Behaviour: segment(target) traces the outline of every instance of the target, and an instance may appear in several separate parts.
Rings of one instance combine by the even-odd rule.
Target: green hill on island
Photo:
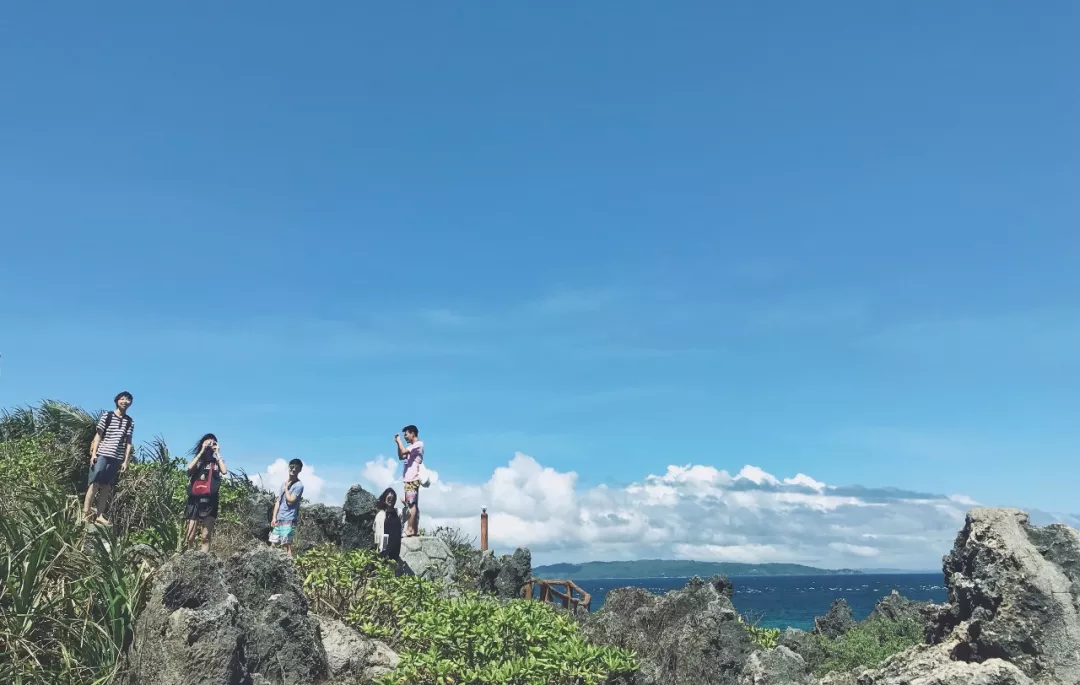
[[[689,560],[634,560],[628,561],[586,562],[581,564],[561,563],[535,567],[532,574],[538,578],[584,580],[601,579],[658,578],[663,577],[680,578],[696,576],[707,577],[716,574],[731,576],[796,576],[819,575],[853,575],[861,571],[847,569],[831,570],[796,564],[775,563],[757,564],[695,561]]]

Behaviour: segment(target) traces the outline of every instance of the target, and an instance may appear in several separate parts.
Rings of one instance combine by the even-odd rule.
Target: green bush
[[[845,672],[857,668],[872,668],[878,666],[887,658],[924,641],[923,628],[918,621],[911,619],[892,620],[884,618],[874,618],[861,623],[835,640],[822,635],[814,635],[815,657],[810,665],[815,675],[823,675],[830,672]]]
[[[768,628],[759,626],[755,624],[748,623],[740,616],[739,621],[750,636],[752,643],[760,649],[771,649],[777,646],[778,640],[782,631],[778,628]]]
[[[576,622],[542,603],[524,600],[501,602],[472,592],[451,598],[441,585],[410,576],[395,577],[393,568],[368,551],[343,552],[321,547],[299,557],[298,564],[305,577],[305,589],[316,610],[343,618],[366,636],[387,640],[401,655],[400,667],[380,680],[380,685],[425,685],[439,683],[477,683],[535,685],[594,685],[618,682],[638,669],[635,657],[628,651],[592,645],[583,637]]]

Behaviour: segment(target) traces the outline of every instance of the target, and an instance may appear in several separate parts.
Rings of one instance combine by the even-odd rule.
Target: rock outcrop
[[[330,672],[318,622],[310,613],[295,567],[280,550],[262,548],[232,557],[225,565],[210,554],[197,551],[186,552],[159,569],[144,610],[137,619],[129,659],[129,682],[138,685],[252,685],[255,681],[272,685],[315,685],[326,682]]]
[[[853,617],[851,609],[846,600],[842,599],[834,600],[825,616],[815,618],[812,633],[823,635],[829,638],[835,639],[840,637],[856,626],[856,622]]]
[[[362,549],[368,549],[374,547],[374,536],[373,525],[376,513],[377,497],[358,485],[353,485],[347,493],[343,507],[343,519],[341,535],[341,545],[345,550]]]
[[[608,594],[603,607],[585,620],[584,629],[589,639],[601,644],[632,649],[638,654],[641,666],[638,682],[645,685],[737,685],[745,663],[752,650],[750,639],[730,601],[732,586],[726,578],[715,576],[709,582],[695,577],[684,588],[656,596],[641,588],[624,588],[613,590]]]
[[[327,657],[330,676],[334,683],[369,683],[396,667],[399,662],[399,656],[382,642],[367,639],[340,621],[323,617],[318,617],[322,635],[322,641]]]
[[[162,567],[159,571],[145,608],[137,619],[133,641],[128,657],[129,682],[135,685],[242,685],[250,679],[245,656],[249,626],[239,601],[226,585],[223,565],[208,553],[188,552]],[[198,664],[198,675],[192,675],[192,664]]]
[[[891,594],[879,600],[866,620],[875,620],[879,619],[895,621],[904,620],[912,620],[924,624],[937,615],[943,607],[927,601],[918,601],[905,598],[894,589]]]
[[[772,649],[753,652],[747,659],[738,682],[741,685],[807,685],[812,681],[807,672],[806,663],[800,655],[783,646],[778,646]]]
[[[308,600],[303,592],[301,580],[294,566],[281,551],[266,546],[230,558],[226,565],[226,583],[245,611],[247,623],[245,656],[248,672],[261,674],[272,683],[287,685],[322,682],[328,674],[327,659],[320,636],[318,620],[309,614]]]
[[[430,580],[436,580],[452,584],[456,571],[456,561],[448,546],[442,539],[429,536],[402,537],[400,557],[406,572]]]
[[[328,543],[339,546],[343,544],[345,524],[343,508],[323,505],[317,503],[303,506],[296,537],[297,541],[295,548],[298,553],[303,553],[317,546]]]
[[[950,553],[942,563],[950,598],[947,605],[935,608],[927,629],[929,643],[891,657],[881,668],[856,674],[834,674],[820,681],[822,685],[1080,685],[1080,532],[1060,524],[1040,528],[1031,526],[1027,514],[1016,509],[971,509]]]
[[[531,553],[528,549],[519,548],[512,554],[496,558],[490,550],[479,552],[479,571],[477,585],[478,590],[506,600],[520,597],[524,586],[530,579],[532,574]]]

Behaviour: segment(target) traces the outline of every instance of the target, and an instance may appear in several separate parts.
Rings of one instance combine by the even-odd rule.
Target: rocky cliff
[[[658,597],[636,587],[611,591],[604,607],[586,620],[585,631],[598,642],[636,649],[642,662],[640,682],[644,685],[724,684],[761,685],[1080,685],[1080,532],[1063,525],[1032,527],[1026,514],[1016,509],[972,509],[943,565],[950,600],[945,606],[912,602],[896,595],[884,598],[874,610],[874,616],[889,619],[909,618],[925,624],[926,643],[892,656],[876,669],[811,678],[808,664],[815,660],[816,638],[837,639],[855,626],[848,606],[840,600],[815,625],[814,634],[788,630],[774,649],[762,650],[751,646],[729,601],[730,585],[720,576],[708,582],[695,578],[686,588]]]

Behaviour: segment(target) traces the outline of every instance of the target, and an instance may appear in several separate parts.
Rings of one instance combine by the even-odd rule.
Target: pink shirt
[[[410,445],[405,446],[407,450],[406,455],[404,477],[405,482],[419,480],[419,471],[420,465],[423,461],[423,453],[424,447],[423,442],[418,440]]]

